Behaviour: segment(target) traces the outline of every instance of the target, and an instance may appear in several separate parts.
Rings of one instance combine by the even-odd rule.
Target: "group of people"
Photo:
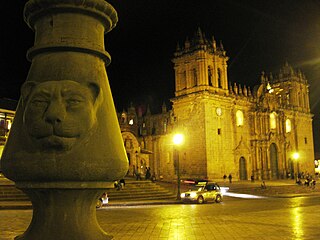
[[[115,180],[117,181],[114,181],[114,187],[118,190],[124,189],[125,185],[125,179],[120,179],[119,181]]]
[[[228,176],[229,182],[230,183],[232,183],[232,177],[231,172]],[[225,173],[223,177],[224,181],[226,181],[227,177]]]
[[[151,169],[150,167],[146,167],[145,172],[145,178],[146,180],[150,180],[154,182],[155,182],[156,179],[154,173],[152,176],[151,173]],[[114,188],[116,188],[118,190],[124,189],[125,187],[125,179],[121,179],[119,180],[115,180],[114,183]],[[139,167],[134,167],[133,175],[136,179],[137,180],[142,180],[141,172]],[[128,173],[126,174],[129,174],[129,170]]]
[[[302,185],[306,186],[310,187],[309,186],[314,188],[316,184],[316,180],[312,178],[312,176],[307,173],[305,176],[303,173],[299,173],[296,179],[296,184],[300,185],[304,184]],[[302,183],[301,179],[304,179],[304,183]]]
[[[145,170],[145,180],[150,180],[155,181],[155,177],[154,173],[152,176],[151,172],[151,168],[150,167],[146,167]],[[142,179],[141,172],[139,167],[135,167],[137,168],[134,168],[133,176],[137,177],[136,178],[136,180],[140,180]]]

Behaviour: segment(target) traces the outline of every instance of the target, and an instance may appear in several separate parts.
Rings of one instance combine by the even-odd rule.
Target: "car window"
[[[207,185],[206,188],[208,191],[211,191],[216,189],[215,185]]]
[[[202,191],[203,187],[201,186],[193,186],[188,190],[191,191]]]
[[[211,185],[207,185],[206,188],[208,191],[217,190],[221,189],[220,188],[218,185],[214,184],[209,184]]]

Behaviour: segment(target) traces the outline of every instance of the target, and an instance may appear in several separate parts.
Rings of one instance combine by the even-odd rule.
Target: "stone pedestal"
[[[105,50],[104,34],[112,29],[117,23],[117,13],[111,5],[103,0],[30,0],[25,4],[24,15],[25,22],[35,31],[34,46],[28,51],[27,56],[31,63],[27,79],[21,89],[21,96],[8,140],[2,154],[1,168],[5,176],[15,182],[18,188],[24,191],[31,199],[33,206],[33,219],[27,231],[16,239],[31,240],[68,240],[73,239],[96,240],[112,238],[102,231],[97,222],[95,212],[96,201],[102,193],[112,186],[113,181],[123,178],[128,169],[128,162],[105,68],[110,62],[110,56]]]
[[[82,239],[103,240],[112,239],[112,237],[103,231],[98,224],[96,216],[96,208],[97,200],[107,188],[113,188],[113,183],[97,182],[89,182],[75,183],[71,182],[51,183],[50,182],[44,183],[20,182],[15,185],[30,197],[34,209],[31,224],[24,234],[15,238],[17,240],[25,240],[29,239],[36,240],[58,240]]]

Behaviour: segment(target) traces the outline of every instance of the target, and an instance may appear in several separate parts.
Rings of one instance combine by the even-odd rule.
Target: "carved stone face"
[[[23,121],[24,127],[32,141],[40,151],[57,152],[70,151],[75,144],[80,142],[88,136],[96,123],[96,118],[95,105],[96,99],[99,93],[99,89],[95,84],[83,85],[77,82],[68,80],[60,81],[49,81],[41,83],[27,82],[22,86],[22,94],[24,106],[24,110]]]

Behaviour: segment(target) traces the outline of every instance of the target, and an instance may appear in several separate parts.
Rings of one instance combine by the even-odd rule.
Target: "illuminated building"
[[[172,100],[172,110],[167,111],[166,107],[162,106],[162,112],[158,114],[151,114],[149,110],[143,115],[135,110],[133,106],[118,115],[121,128],[130,163],[130,167],[144,165],[149,166],[158,178],[172,180],[176,178],[176,172],[171,141],[173,133],[178,130],[183,132],[185,136],[185,142],[180,151],[180,173],[182,178],[198,178],[221,179],[224,174],[232,174],[233,179],[246,180],[252,176],[256,179],[278,179],[295,176],[298,171],[314,175],[314,156],[312,126],[312,116],[310,112],[308,83],[302,72],[294,70],[287,62],[280,70],[279,74],[269,75],[262,73],[259,85],[251,89],[245,86],[230,83],[227,74],[227,64],[228,58],[222,44],[217,45],[214,39],[208,40],[199,29],[192,40],[186,40],[183,47],[178,46],[173,59],[175,74],[175,96]],[[293,159],[292,155],[295,151],[299,153],[299,159]],[[148,154],[139,159],[137,157],[147,150]]]
[[[199,29],[192,40],[186,40],[183,47],[178,46],[173,59],[175,74],[175,97],[170,101],[173,103],[171,111],[163,103],[161,112],[153,115],[148,107],[146,111],[137,110],[132,104],[128,109],[118,113],[118,117],[123,139],[130,165],[129,174],[133,174],[133,169],[137,167],[144,175],[146,167],[151,167],[151,172],[159,179],[172,180],[176,178],[176,167],[173,154],[172,136],[176,130],[183,131],[186,139],[180,151],[180,173],[182,178],[198,178],[221,179],[224,174],[232,174],[233,179],[246,180],[253,176],[257,179],[278,179],[295,176],[298,171],[314,175],[315,171],[312,126],[312,116],[310,112],[308,83],[304,75],[299,71],[295,70],[287,63],[281,68],[278,74],[268,75],[262,73],[260,83],[252,90],[248,87],[229,83],[227,72],[227,64],[228,58],[222,44],[218,46],[213,38],[209,41]],[[14,108],[2,105],[0,110],[1,152],[14,115]],[[294,159],[293,154],[299,152],[299,157]]]
[[[9,131],[11,127],[15,113],[17,102],[13,100],[9,99],[1,98],[0,101],[0,156],[1,156],[3,149],[5,143],[9,133]]]

